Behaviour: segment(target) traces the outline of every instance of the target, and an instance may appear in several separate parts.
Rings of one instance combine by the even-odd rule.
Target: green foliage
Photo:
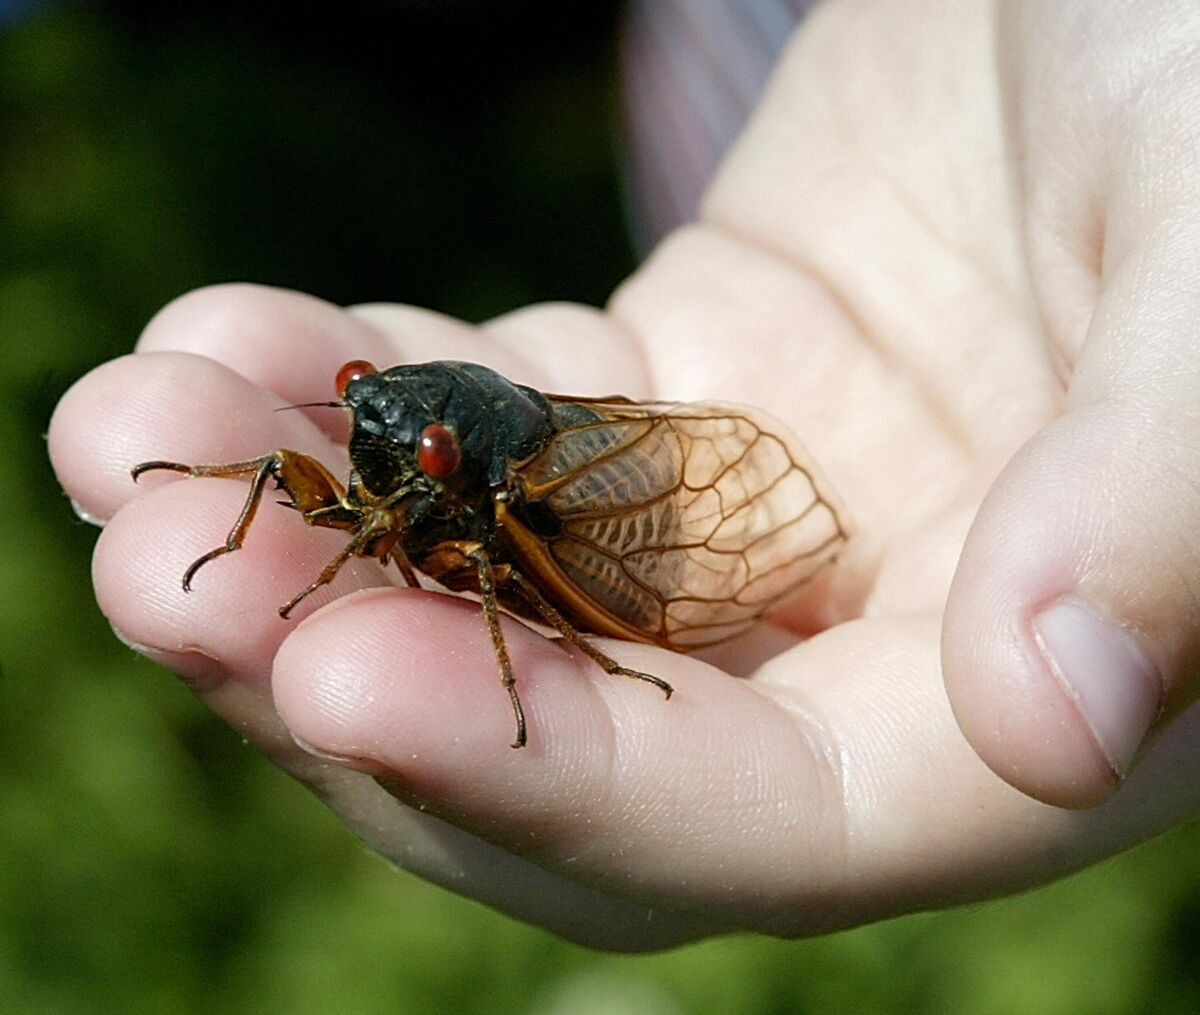
[[[0,486],[7,502],[0,551],[0,1009],[25,1013],[206,1011],[643,1013],[906,1012],[1040,1013],[1182,1011],[1200,1008],[1200,879],[1194,859],[1200,839],[1193,827],[1046,890],[965,911],[909,918],[798,944],[739,936],[641,958],[591,954],[400,874],[366,851],[319,804],[208,715],[183,688],[116,642],[92,601],[87,563],[94,531],[74,518],[46,463],[43,435],[55,399],[86,368],[130,349],[140,326],[166,299],[202,283],[238,277],[296,286],[339,301],[393,297],[479,317],[537,297],[599,300],[628,269],[611,150],[605,17],[583,27],[574,46],[518,42],[527,25],[502,30],[504,5],[484,7],[480,26],[458,7],[443,15],[420,6],[390,14],[391,36],[339,50],[320,25],[281,34],[273,20],[239,22],[236,13],[151,17],[75,5],[35,16],[0,35]]]

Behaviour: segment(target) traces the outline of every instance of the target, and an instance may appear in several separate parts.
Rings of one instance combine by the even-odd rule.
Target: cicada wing
[[[653,641],[676,648],[693,648],[736,636],[832,561],[847,539],[847,529],[830,494],[809,456],[783,425],[757,409],[722,403],[632,403],[550,398],[561,429],[539,454],[518,470],[526,502],[556,520],[543,537],[551,559],[574,588],[619,621]]]

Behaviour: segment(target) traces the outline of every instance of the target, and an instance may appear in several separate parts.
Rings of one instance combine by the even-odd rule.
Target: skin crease
[[[756,116],[715,181],[697,223],[669,237],[601,312],[570,305],[531,306],[476,328],[415,308],[382,304],[345,311],[303,295],[242,285],[199,290],[166,307],[148,326],[134,354],[89,373],[63,398],[50,427],[50,452],[67,493],[90,515],[105,520],[93,572],[101,607],[122,636],[185,676],[203,700],[322,797],[372,846],[418,874],[581,943],[614,950],[647,950],[737,928],[794,936],[1019,891],[1108,856],[1193,816],[1200,802],[1196,699],[1200,432],[1196,354],[1200,74],[1200,15],[1169,3],[826,2],[793,41]],[[848,555],[771,625],[699,659],[614,641],[600,644],[621,662],[671,681],[675,697],[603,672],[513,619],[504,623],[530,725],[530,746],[511,751],[511,717],[477,605],[435,593],[395,588],[374,564],[358,561],[286,623],[274,610],[309,580],[345,539],[265,505],[244,550],[202,570],[189,597],[178,590],[182,569],[221,540],[246,494],[239,482],[127,473],[141,459],[225,462],[285,446],[311,453],[343,476],[345,420],[327,410],[274,414],[274,406],[329,397],[338,366],[358,357],[381,364],[462,357],[549,391],[739,401],[760,405],[798,431],[849,510],[856,533]],[[1076,703],[1047,672],[1029,628],[1035,610],[1065,594],[1082,595],[1138,643],[1161,677],[1161,716],[1131,775],[1120,785]]]

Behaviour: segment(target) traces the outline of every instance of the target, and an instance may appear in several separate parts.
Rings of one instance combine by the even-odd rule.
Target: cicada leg
[[[508,580],[541,616],[567,640],[579,648],[592,659],[608,674],[626,676],[652,684],[662,690],[668,700],[674,691],[671,685],[655,675],[625,667],[621,665],[597,648],[583,635],[545,598],[537,587],[515,568],[509,568]]]
[[[422,587],[416,576],[411,563],[401,547],[397,545],[388,553],[395,562],[407,586],[418,589]]]
[[[292,610],[306,597],[334,579],[340,569],[350,557],[360,553],[377,537],[378,533],[368,528],[364,528],[355,534],[354,538],[328,562],[314,581],[278,610],[280,617],[286,619]]]
[[[477,544],[464,550],[464,556],[475,564],[484,616],[490,633],[501,674],[502,682],[509,695],[516,722],[516,735],[511,747],[523,748],[527,741],[526,722],[523,709],[515,685],[515,678],[505,639],[500,625],[495,573],[489,556],[483,547]]]
[[[169,461],[150,461],[139,464],[130,472],[135,481],[145,472],[159,470],[180,472],[190,477],[223,477],[252,476],[250,490],[240,513],[223,544],[194,561],[184,573],[182,584],[184,591],[191,591],[191,581],[200,568],[214,559],[240,549],[261,501],[268,479],[274,477],[291,499],[290,506],[301,512],[310,524],[341,528],[355,528],[362,522],[360,513],[343,509],[343,488],[321,464],[309,456],[284,448],[260,458],[227,464],[190,466]],[[285,607],[289,611],[306,593],[313,591],[311,587]],[[358,541],[358,536],[349,546],[353,548]],[[315,587],[325,583],[319,579]],[[354,552],[351,548],[345,556]]]
[[[510,585],[551,625],[567,640],[579,648],[609,674],[626,676],[653,684],[669,698],[673,692],[671,685],[657,676],[622,666],[590,643],[541,593],[536,586],[510,564],[493,565],[485,548],[480,543],[446,542],[421,561],[422,570],[450,588],[458,590],[471,588],[468,578],[472,564],[485,618],[501,673],[502,682],[509,695],[516,722],[516,736],[512,745],[516,749],[526,745],[526,719],[516,688],[513,668],[501,626],[498,586]]]

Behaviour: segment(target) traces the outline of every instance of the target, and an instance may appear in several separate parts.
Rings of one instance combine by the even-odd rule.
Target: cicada
[[[526,745],[526,722],[499,619],[500,608],[549,624],[608,672],[646,681],[670,697],[673,688],[658,676],[621,666],[584,635],[610,636],[684,651],[720,642],[743,632],[835,558],[848,538],[840,513],[807,455],[781,425],[754,408],[716,402],[668,403],[544,394],[473,363],[440,361],[381,370],[358,359],[343,366],[336,376],[337,401],[314,404],[342,407],[351,415],[350,474],[344,486],[315,458],[284,448],[248,461],[204,466],[150,460],[132,468],[133,479],[150,470],[172,470],[193,477],[248,477],[250,485],[245,504],[223,544],[197,559],[182,576],[185,592],[202,566],[241,547],[270,479],[309,525],[347,530],[351,538],[312,582],[278,610],[284,618],[308,595],[331,581],[345,562],[356,555],[395,563],[408,586],[419,587],[418,571],[448,589],[478,594],[515,720],[514,748]]]

